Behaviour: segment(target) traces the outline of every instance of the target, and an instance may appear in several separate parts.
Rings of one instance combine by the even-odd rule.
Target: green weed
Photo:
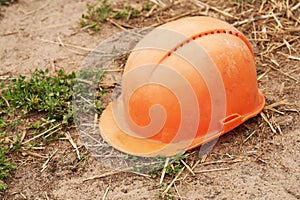
[[[5,5],[9,5],[10,1],[8,0],[0,0],[0,4]]]
[[[73,124],[73,120],[74,113],[72,109],[74,86],[76,78],[75,72],[68,74],[63,70],[58,71],[56,75],[50,75],[49,71],[37,69],[31,73],[31,77],[27,77],[22,75],[9,81],[0,83],[0,192],[6,191],[7,187],[4,181],[12,170],[17,166],[5,157],[15,152],[19,152],[43,145],[56,140],[62,136],[64,132]],[[96,95],[97,99],[95,105],[91,106],[99,112],[102,112],[103,106],[100,98],[105,95],[105,91],[101,91],[90,90],[91,95]],[[78,74],[81,76],[94,76],[94,82],[96,86],[102,77],[102,72],[89,74]],[[27,136],[33,138],[25,138],[25,140],[31,140],[25,143],[22,137],[22,131],[26,128]],[[89,87],[79,88],[84,92],[88,91]],[[30,118],[30,122],[26,121]]]
[[[88,26],[93,29],[95,30],[99,30],[101,28],[101,24],[104,23],[111,14],[112,10],[112,8],[111,4],[106,1],[108,0],[99,0],[98,4],[87,4],[87,8],[88,10],[86,14],[82,14],[82,18],[80,21],[81,26],[84,27]]]
[[[51,77],[48,70],[36,70],[31,73],[31,77],[29,79],[22,75],[15,79],[12,79],[10,85],[9,83],[8,89],[3,92],[4,97],[12,108],[21,109],[24,114],[34,111],[47,113],[49,118],[58,119],[62,119],[70,113],[71,111],[70,101],[72,96],[72,89],[73,81],[75,78],[75,73],[68,75],[62,70],[58,72],[57,76]],[[1,104],[0,102],[0,107],[5,107],[3,100]]]
[[[143,10],[148,11],[152,10],[151,9],[151,5],[149,1],[148,1],[144,3],[143,6]]]
[[[137,10],[130,7],[123,7],[120,11],[116,12],[113,17],[116,19],[128,19],[126,20],[133,18],[139,17],[140,15],[140,11]]]
[[[6,148],[2,147],[0,147],[0,192],[3,192],[7,189],[7,185],[3,182],[4,179],[8,177],[9,174],[12,169],[16,168],[16,164],[12,163],[6,158],[6,154],[5,152],[7,151]]]
[[[102,29],[101,28],[102,24],[106,22],[110,19],[117,19],[115,20],[123,19],[127,20],[135,18],[140,17],[142,11],[148,11],[151,9],[151,5],[148,1],[142,5],[141,9],[139,10],[136,9],[130,6],[124,6],[120,8],[113,8],[111,4],[106,0],[99,0],[97,4],[87,4],[87,13],[82,15],[80,22],[80,26],[90,28],[95,31]]]
[[[14,2],[14,0],[0,0],[0,11],[1,13],[2,9],[1,5],[3,5],[7,6]]]
[[[80,70],[77,74],[76,84],[74,86],[74,92],[77,96],[74,96],[75,103],[74,108],[79,109],[81,109],[79,111],[83,113],[87,113],[91,111],[95,111],[99,114],[101,114],[105,107],[101,100],[101,98],[105,96],[106,91],[104,89],[96,87],[101,80],[103,76],[103,71],[99,71],[98,69],[94,69],[91,67],[84,69]],[[93,102],[95,103],[93,104],[87,104],[86,101]],[[84,102],[83,100],[79,98],[84,98],[85,100]]]
[[[182,165],[180,161],[186,159],[186,155],[182,154],[177,155],[169,159],[169,162],[167,166],[166,167],[166,174],[170,176],[172,176],[178,172],[182,169]],[[150,170],[150,174],[152,178],[156,178],[164,167],[165,161],[166,163],[166,159],[167,158],[158,156],[158,157],[155,158],[155,161],[159,163],[159,164]]]

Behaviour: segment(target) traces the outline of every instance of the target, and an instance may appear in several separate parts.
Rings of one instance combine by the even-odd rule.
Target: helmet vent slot
[[[166,57],[168,57],[186,44],[188,44],[190,41],[199,39],[199,38],[211,35],[220,34],[227,34],[235,36],[239,38],[247,45],[251,52],[252,52],[252,48],[250,44],[244,36],[238,32],[234,30],[218,29],[217,30],[209,31],[204,32],[196,34],[180,43],[168,52]]]

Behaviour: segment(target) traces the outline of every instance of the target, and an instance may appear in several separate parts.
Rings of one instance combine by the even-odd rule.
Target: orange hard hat
[[[100,130],[103,138],[113,147],[123,152],[134,155],[147,157],[158,156],[171,156],[196,147],[214,139],[231,130],[250,118],[256,115],[263,109],[265,102],[263,95],[258,89],[254,56],[250,43],[244,35],[235,28],[227,23],[210,17],[188,17],[164,24],[148,33],[137,45],[128,57],[122,78],[122,92],[120,96],[106,107],[100,118]]]

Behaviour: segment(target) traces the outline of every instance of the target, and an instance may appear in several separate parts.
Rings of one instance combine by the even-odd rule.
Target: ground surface
[[[250,22],[237,26],[250,40],[254,48],[257,64],[257,71],[259,78],[259,86],[266,98],[268,107],[263,111],[274,128],[274,133],[261,116],[257,116],[229,133],[221,137],[217,144],[204,163],[196,165],[194,171],[198,173],[194,176],[185,170],[170,191],[175,199],[300,199],[300,132],[299,113],[300,103],[299,99],[300,87],[296,80],[300,80],[300,69],[299,62],[300,52],[299,25],[299,7],[296,2],[288,1],[289,5],[275,1],[262,1],[262,4],[255,2],[253,6],[244,4],[232,5],[230,1],[223,3],[219,1],[205,1],[212,6],[209,10],[205,5],[196,12],[190,12],[197,7],[181,6],[173,10],[168,18],[176,17],[183,13],[215,16],[231,23],[257,16],[261,16],[272,11],[275,15],[266,19]],[[22,0],[6,8],[4,15],[0,20],[0,75],[15,76],[19,74],[27,74],[34,68],[49,68],[53,73],[61,68],[71,71],[78,69],[85,57],[90,52],[81,48],[66,48],[67,44],[93,49],[104,39],[121,30],[109,23],[103,25],[102,30],[92,35],[81,29],[78,23],[82,13],[86,12],[86,1],[65,0],[65,1]],[[68,141],[62,139],[54,142],[37,153],[46,157],[24,156],[20,155],[16,159],[18,167],[7,180],[9,188],[0,198],[7,199],[101,199],[107,190],[106,199],[159,199],[160,190],[166,189],[158,186],[159,180],[131,173],[119,173],[92,180],[83,181],[87,178],[107,172],[98,161],[87,153],[84,147],[80,147],[80,151],[88,156],[86,162],[76,165],[76,156],[74,149]],[[140,27],[161,22],[156,18],[145,22],[133,21],[131,25]],[[198,160],[196,148],[186,162],[191,166]],[[71,134],[77,145],[82,146],[75,130]],[[50,155],[53,155],[46,169],[42,170],[44,163]],[[256,133],[243,143],[247,134],[252,133],[255,129]],[[166,177],[164,181],[168,184],[174,177]],[[59,46],[58,37],[64,43],[66,47]],[[226,16],[228,12],[235,17]],[[213,171],[215,169],[224,169],[221,171]],[[213,170],[209,172],[202,170]]]

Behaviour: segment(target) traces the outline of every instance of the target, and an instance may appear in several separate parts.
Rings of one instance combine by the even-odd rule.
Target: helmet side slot
[[[233,114],[232,114],[226,117],[222,122],[223,126],[223,130],[226,132],[229,131],[233,129],[242,123],[243,116],[239,115],[241,114],[235,113]]]

